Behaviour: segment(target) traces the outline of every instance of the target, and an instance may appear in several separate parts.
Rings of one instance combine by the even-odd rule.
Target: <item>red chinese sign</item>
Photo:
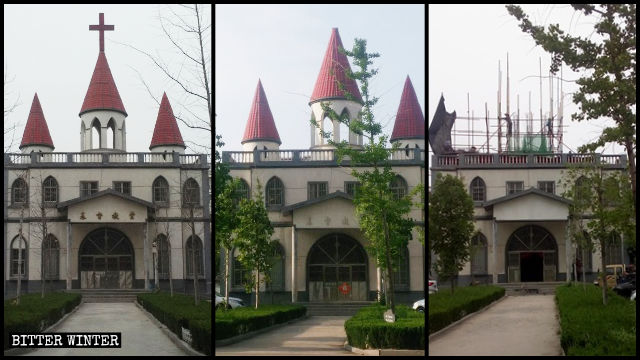
[[[344,295],[348,294],[351,290],[351,286],[345,282],[343,282],[338,288],[340,292],[344,294]]]

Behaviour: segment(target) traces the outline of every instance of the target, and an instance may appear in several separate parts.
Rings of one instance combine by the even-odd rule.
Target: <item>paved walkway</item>
[[[559,326],[556,316],[556,306],[554,300],[554,295],[530,295],[526,296],[509,296],[489,309],[468,319],[440,336],[429,342],[429,356],[440,356],[445,355],[468,356],[482,355],[489,356],[556,356],[562,354],[560,343]]]
[[[97,356],[106,355],[133,356],[140,355],[157,356],[161,355],[178,356],[187,355],[180,349],[139,309],[132,303],[83,303],[75,313],[69,316],[54,332],[122,332],[122,348],[101,349],[97,348],[57,348],[40,349],[25,355],[34,356]]]
[[[338,356],[358,355],[344,350],[344,343],[346,339],[346,334],[344,328],[344,323],[350,316],[313,316],[307,319],[258,335],[250,339],[226,346],[215,348],[215,356],[246,356],[267,355],[271,356],[278,355],[294,355],[302,357],[313,355]]]

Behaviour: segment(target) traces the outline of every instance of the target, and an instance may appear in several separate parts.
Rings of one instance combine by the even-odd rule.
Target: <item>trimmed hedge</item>
[[[387,309],[384,305],[375,304],[361,308],[356,315],[346,321],[344,325],[348,343],[352,346],[362,349],[425,349],[425,335],[424,331],[425,319],[424,314],[416,311],[405,305],[396,305],[395,309],[396,317],[396,322],[392,323],[387,323],[382,316]]]
[[[188,296],[174,293],[172,298],[169,293],[163,292],[155,293],[141,294],[137,295],[137,301],[158,320],[165,325],[180,338],[184,340],[182,336],[182,327],[190,330],[192,340],[190,344],[193,348],[202,352],[208,355],[212,355],[211,344],[211,301],[200,300],[199,305],[195,307],[193,296]]]
[[[241,307],[229,310],[221,309],[216,310],[215,315],[215,330],[216,340],[221,340],[264,328],[304,316],[306,313],[306,307],[298,305],[262,305],[257,309],[250,307]]]
[[[597,356],[636,356],[636,302],[620,296],[608,289],[608,302],[606,306],[602,304],[602,291],[600,287],[587,285],[585,290],[582,285],[575,284],[557,287],[555,299],[559,309],[561,333],[561,345],[567,356],[578,356],[582,355]]]
[[[504,296],[505,292],[504,288],[496,286],[471,286],[457,288],[452,296],[449,291],[441,291],[435,294],[429,295],[429,335],[460,319],[470,313],[477,311]]]
[[[10,348],[11,341],[10,336],[11,333],[25,332],[39,333],[56,322],[80,304],[82,295],[60,292],[46,293],[43,299],[40,293],[33,293],[21,295],[20,300],[20,305],[15,305],[15,299],[4,300],[4,350]]]

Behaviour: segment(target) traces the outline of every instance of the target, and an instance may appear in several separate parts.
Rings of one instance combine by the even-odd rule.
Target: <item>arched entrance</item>
[[[112,228],[105,227],[92,231],[85,237],[80,246],[79,251],[79,268],[81,284],[81,288],[127,289],[132,288],[134,276],[134,253],[132,245],[130,241],[124,233]]]
[[[347,301],[367,301],[367,268],[367,255],[361,244],[354,239],[343,234],[331,234],[320,239],[311,247],[307,260],[307,288],[309,292],[309,301],[314,302]]]
[[[508,240],[506,248],[506,263],[508,278],[508,282],[530,282],[555,281],[557,269],[557,244],[550,232],[540,226],[532,225],[528,225],[520,228],[513,232]]]

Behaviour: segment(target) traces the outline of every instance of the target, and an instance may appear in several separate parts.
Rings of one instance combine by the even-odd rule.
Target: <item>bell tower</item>
[[[309,104],[312,111],[311,117],[316,121],[319,127],[311,125],[311,147],[316,149],[333,148],[321,135],[320,128],[327,132],[331,131],[333,141],[338,142],[345,140],[353,147],[358,147],[362,145],[362,135],[356,134],[343,127],[341,134],[340,122],[331,120],[322,109],[322,103],[328,104],[333,111],[340,115],[346,114],[349,120],[355,120],[363,105],[363,101],[355,80],[348,78],[344,69],[351,69],[346,55],[337,50],[343,46],[337,28],[333,28],[328,46]],[[353,100],[348,100],[345,91],[352,95]],[[344,91],[340,90],[338,83],[344,85]]]

